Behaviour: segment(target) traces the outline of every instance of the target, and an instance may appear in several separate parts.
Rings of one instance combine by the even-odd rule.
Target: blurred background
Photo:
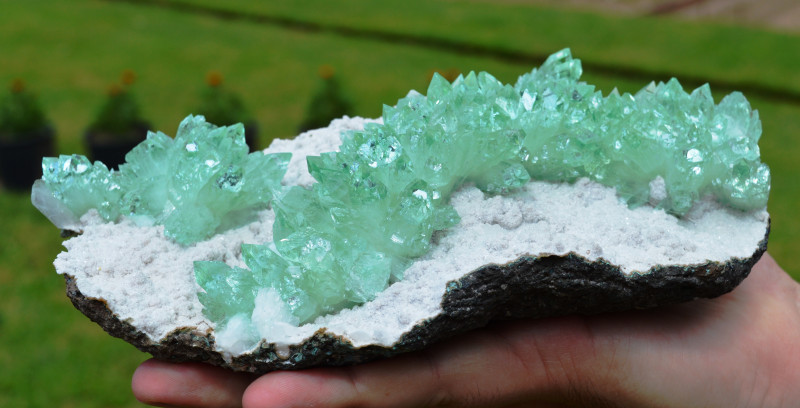
[[[772,168],[773,184],[769,207],[773,222],[769,251],[796,279],[800,277],[800,261],[793,257],[800,241],[798,164],[800,156],[800,4],[793,0],[742,1],[700,0],[538,0],[389,0],[299,1],[199,0],[72,0],[4,0],[0,6],[0,94],[20,92],[20,86],[34,94],[55,135],[53,154],[89,153],[87,135],[113,97],[125,92],[136,102],[136,117],[172,136],[183,117],[206,108],[203,97],[224,87],[244,109],[258,133],[252,144],[262,149],[274,138],[291,138],[328,111],[368,117],[380,117],[383,104],[392,105],[412,88],[424,92],[433,71],[452,79],[460,72],[488,71],[505,83],[541,64],[547,55],[567,46],[583,61],[585,79],[607,94],[614,88],[632,93],[650,82],[677,77],[688,90],[708,82],[717,101],[734,90],[741,90],[760,113],[764,131],[760,146],[763,160]],[[111,337],[73,308],[64,293],[64,280],[55,274],[52,261],[62,249],[59,232],[30,205],[29,191],[0,187],[0,407],[141,407],[130,394],[130,374],[147,356],[120,340]],[[309,110],[313,100],[339,100],[329,109]]]

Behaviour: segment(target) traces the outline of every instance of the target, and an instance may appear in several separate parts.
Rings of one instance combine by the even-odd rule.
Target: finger
[[[294,372],[279,372],[267,374],[254,382],[246,391],[243,400],[245,408],[317,406],[334,407],[364,406],[377,407],[425,407],[448,406],[474,407],[489,406],[549,406],[576,400],[568,384],[572,375],[566,367],[592,369],[594,365],[589,354],[590,347],[578,318],[553,319],[540,325],[530,326],[521,322],[495,325],[485,330],[466,334],[458,341],[435,347],[428,352],[420,352],[351,367],[316,369]],[[531,334],[520,330],[523,325],[536,332],[537,341],[530,342]],[[582,359],[582,365],[572,359]]]
[[[253,378],[250,374],[238,373],[201,363],[170,363],[152,359],[141,364],[134,373],[132,381],[132,389],[135,396],[138,400],[146,404],[165,407],[240,407],[243,393]]]

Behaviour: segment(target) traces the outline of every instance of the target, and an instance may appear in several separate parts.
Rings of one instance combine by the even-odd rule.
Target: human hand
[[[767,253],[735,291],[712,300],[706,299],[645,311],[500,322],[444,342],[429,349],[356,366],[276,372],[257,377],[197,363],[172,364],[149,359],[134,374],[132,384],[134,395],[142,402],[162,406],[213,407],[435,407],[446,406],[473,407],[770,407],[795,406],[800,400],[800,294],[800,286],[779,267]]]

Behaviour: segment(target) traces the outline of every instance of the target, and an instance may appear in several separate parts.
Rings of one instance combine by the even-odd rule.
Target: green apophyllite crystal
[[[612,93],[605,98],[592,86],[579,81],[582,66],[565,49],[551,56],[541,68],[519,78],[516,86],[504,85],[487,73],[469,74],[450,83],[436,74],[425,96],[413,93],[392,107],[384,106],[383,124],[368,124],[363,131],[343,133],[340,151],[307,158],[309,170],[317,181],[310,189],[294,187],[276,197],[272,205],[276,216],[272,244],[244,246],[243,257],[252,274],[214,262],[196,264],[197,280],[206,292],[200,295],[207,315],[221,324],[234,315],[250,314],[259,288],[275,288],[286,306],[300,322],[308,322],[318,316],[370,300],[393,281],[400,279],[409,262],[429,250],[432,233],[458,224],[459,216],[447,202],[454,189],[469,181],[490,194],[501,194],[517,189],[531,178],[571,182],[583,176],[616,188],[620,197],[633,207],[649,202],[677,216],[685,214],[699,197],[709,194],[728,206],[744,210],[764,208],[769,190],[769,168],[760,162],[757,142],[761,132],[758,116],[740,93],[732,93],[715,106],[707,84],[687,95],[676,80],[648,86],[635,95]],[[664,185],[665,192],[651,191],[653,185]],[[213,270],[231,279],[209,276]],[[227,299],[235,293],[242,297],[235,301]]]
[[[266,208],[286,171],[290,154],[265,155],[260,152],[248,153],[249,149],[244,140],[244,130],[242,124],[225,127],[217,127],[206,122],[202,116],[189,116],[181,123],[175,140],[160,132],[150,132],[145,140],[126,155],[126,161],[117,172],[111,171],[101,162],[90,163],[87,158],[77,155],[43,159],[43,180],[49,192],[77,218],[94,207],[105,220],[113,221],[123,214],[145,224],[164,224],[166,235],[183,244],[189,244],[209,237],[218,229],[250,220],[255,211]]]

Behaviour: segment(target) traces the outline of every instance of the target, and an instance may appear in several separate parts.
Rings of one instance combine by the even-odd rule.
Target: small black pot
[[[0,137],[0,183],[7,188],[15,190],[29,190],[35,180],[42,177],[42,157],[54,156],[54,145],[55,133],[53,128],[49,125],[36,131],[32,131],[25,135],[8,138]]]
[[[101,161],[110,169],[117,169],[119,165],[125,162],[125,157],[127,153],[140,143],[146,139],[147,132],[151,129],[151,125],[146,122],[139,122],[125,132],[116,134],[89,128],[85,134],[85,138],[88,148],[90,161]]]

